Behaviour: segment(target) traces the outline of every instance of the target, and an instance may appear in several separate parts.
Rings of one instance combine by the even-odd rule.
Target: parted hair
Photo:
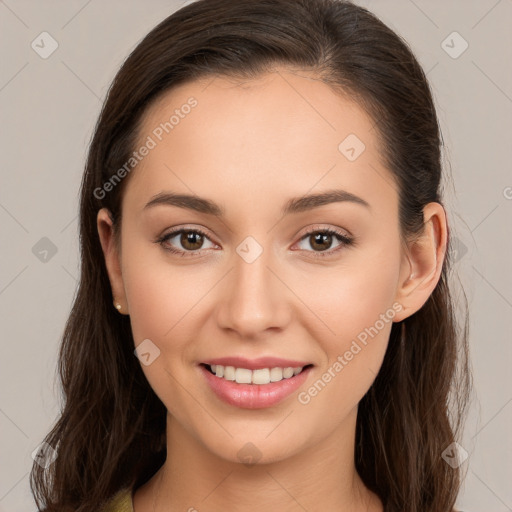
[[[383,160],[396,182],[399,193],[400,234],[404,241],[414,240],[424,229],[423,208],[428,202],[441,202],[442,139],[430,86],[424,72],[406,42],[368,10],[344,0],[198,0],[179,9],[152,29],[127,57],[111,84],[90,143],[80,191],[79,219],[81,268],[78,287],[63,334],[57,366],[63,399],[60,415],[44,440],[58,455],[46,469],[35,462],[29,479],[39,512],[95,512],[120,489],[142,485],[161,467],[166,457],[166,409],[150,386],[133,351],[134,344],[128,315],[119,315],[112,305],[112,293],[96,225],[97,211],[105,206],[113,215],[115,233],[120,234],[122,196],[129,176],[100,199],[95,192],[129,159],[137,144],[144,113],[160,96],[177,85],[207,77],[222,76],[245,79],[255,78],[279,65],[312,71],[334,90],[354,98],[374,120]],[[461,483],[460,468],[451,468],[440,455],[460,435],[472,385],[469,364],[467,303],[458,312],[449,280],[451,271],[449,230],[448,247],[440,279],[427,301],[416,313],[392,326],[388,347],[380,371],[358,406],[354,460],[363,483],[380,497],[386,512],[452,512]]]

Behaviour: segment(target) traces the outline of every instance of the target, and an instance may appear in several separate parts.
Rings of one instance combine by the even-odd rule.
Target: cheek
[[[150,242],[128,237],[124,238],[123,255],[123,280],[127,297],[133,334],[136,344],[147,337],[160,345],[170,338],[176,338],[176,333],[189,319],[194,307],[204,294],[208,283],[206,266],[197,265],[173,265],[163,249]]]
[[[344,348],[346,342],[356,338],[364,329],[373,326],[385,313],[389,317],[394,315],[395,311],[392,307],[396,295],[400,261],[398,251],[380,250],[355,252],[346,258],[342,265],[327,269],[321,268],[304,274],[298,283],[297,291],[299,296],[306,298],[305,302],[314,315],[321,328],[330,351]]]
[[[336,403],[340,418],[356,405],[365,394],[379,371],[386,351],[393,322],[398,305],[393,306],[399,272],[399,251],[389,248],[357,253],[357,263],[348,258],[338,270],[320,273],[302,280],[300,295],[306,297],[308,306],[315,314],[315,318],[307,328],[311,333],[314,323],[317,327],[315,337],[325,353],[326,358],[312,387],[307,389],[302,403],[315,401],[315,406],[329,408]]]
[[[136,346],[148,338],[161,351],[150,365],[140,365],[151,387],[163,403],[178,416],[188,409],[186,397],[179,383],[186,382],[187,376],[186,372],[190,365],[191,349],[193,334],[195,308],[207,289],[208,280],[203,271],[192,270],[194,266],[182,267],[171,265],[161,251],[141,240],[131,240],[126,236],[123,248],[123,278],[129,308],[130,320],[134,341]]]
[[[179,383],[189,379],[190,363],[195,357],[195,340],[202,320],[197,316],[204,313],[204,298],[219,279],[219,274],[212,275],[211,266],[199,264],[178,265],[159,247],[135,237],[126,236],[123,241],[123,280],[129,308],[130,320],[134,340],[136,347],[144,340],[149,339],[160,350],[160,355],[149,366],[141,365],[149,384],[165,404],[183,404]]]

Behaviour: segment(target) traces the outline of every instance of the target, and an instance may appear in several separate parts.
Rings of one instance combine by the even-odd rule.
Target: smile
[[[313,367],[312,363],[304,366],[287,367],[271,367],[252,369],[227,365],[201,363],[198,367],[213,394],[224,402],[232,406],[248,409],[259,409],[274,406],[288,397],[304,383]]]
[[[207,365],[207,367],[213,374],[228,381],[234,381],[240,384],[247,384],[264,385],[273,382],[278,382],[284,379],[290,378],[302,372],[303,367],[287,367],[283,368],[279,367],[268,368],[264,368],[253,370],[245,368],[237,368],[233,366],[213,365]]]

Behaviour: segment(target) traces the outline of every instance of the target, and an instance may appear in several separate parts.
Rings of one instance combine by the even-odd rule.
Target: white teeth
[[[235,368],[232,366],[228,366],[224,367],[224,377],[226,380],[233,381],[235,380]]]
[[[287,367],[283,369],[283,377],[285,378],[289,378],[293,376],[294,374],[294,369],[291,367]]]
[[[270,380],[271,382],[275,382],[279,381],[283,379],[283,369],[278,367],[277,367],[270,369]]]
[[[255,384],[266,384],[270,383],[270,371],[267,367],[263,369],[259,369],[251,371],[252,375],[252,383]]]
[[[249,384],[251,383],[252,375],[252,371],[248,369],[242,368],[236,368],[235,373],[235,381],[238,383],[242,383]]]
[[[268,384],[271,382],[277,382],[294,376],[298,374],[302,371],[303,367],[288,367],[282,368],[278,367],[253,370],[242,368],[236,368],[232,366],[224,366],[216,364],[218,365],[210,365],[213,372],[217,377],[243,384],[254,384],[259,385]]]

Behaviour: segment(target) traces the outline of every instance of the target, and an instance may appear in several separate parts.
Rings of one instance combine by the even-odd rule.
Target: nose
[[[218,304],[217,319],[220,328],[234,331],[243,339],[254,339],[271,330],[280,330],[285,329],[291,317],[290,291],[284,283],[284,279],[276,277],[279,273],[273,268],[270,250],[265,250],[253,261],[244,258],[238,253],[233,254],[233,269],[226,277]]]

